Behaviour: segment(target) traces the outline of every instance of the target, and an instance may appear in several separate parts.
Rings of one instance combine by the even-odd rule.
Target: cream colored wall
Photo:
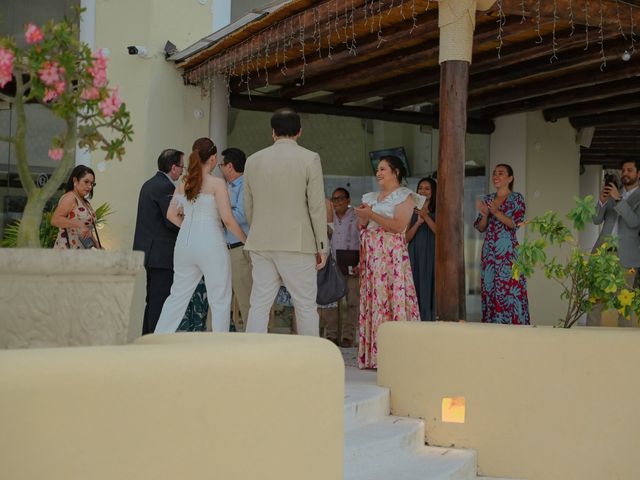
[[[179,72],[173,63],[165,62],[163,48],[166,41],[170,40],[180,48],[185,48],[210,32],[212,23],[211,12],[208,6],[195,2],[169,2],[161,0],[140,0],[133,2],[122,0],[96,0],[96,48],[109,48],[108,75],[111,85],[119,87],[121,96],[130,112],[134,131],[133,142],[126,145],[126,155],[122,162],[108,161],[106,171],[101,172],[96,169],[103,158],[99,152],[92,154],[92,165],[96,173],[97,186],[93,203],[110,202],[115,213],[109,219],[107,226],[99,233],[107,249],[131,249],[136,219],[138,194],[142,184],[157,171],[157,156],[164,148],[176,148],[188,154],[192,143],[198,136],[208,136],[209,98],[202,98],[199,88],[184,86]],[[133,304],[130,340],[140,335],[144,303],[145,278],[143,274],[137,277]],[[126,48],[129,44],[146,46],[152,56],[148,59],[128,55]],[[202,118],[196,118],[195,111],[202,112]]]
[[[527,124],[526,137],[526,190],[527,194],[526,201],[527,208],[526,217],[530,219],[547,211],[552,210],[564,217],[575,204],[573,197],[579,195],[579,147],[575,141],[575,131],[566,119],[553,123],[545,122],[541,112],[533,112],[526,115]],[[560,292],[557,284],[545,278],[543,272],[538,272],[528,280],[528,288],[531,322],[538,325],[556,325],[566,311],[566,303],[560,299]],[[562,255],[561,250],[551,250],[551,255]]]
[[[130,112],[135,133],[132,142],[126,146],[127,153],[123,162],[108,162],[106,172],[97,172],[95,202],[110,201],[115,212],[102,236],[108,249],[131,249],[135,224],[137,201],[140,186],[155,173],[157,157],[164,148],[172,147],[188,152],[194,139],[208,132],[208,100],[201,98],[199,89],[184,86],[179,73],[173,64],[164,60],[163,46],[168,39],[182,49],[210,32],[211,16],[208,7],[195,2],[168,2],[160,0],[149,0],[130,2],[123,0],[98,0],[96,7],[96,47],[109,49],[108,75],[112,85],[117,86]],[[144,45],[153,58],[145,59],[127,54],[127,45]],[[92,160],[94,167],[102,159],[99,153],[93,153]],[[195,108],[204,113],[203,119],[194,117]]]
[[[476,449],[478,453],[479,474],[531,480],[567,480],[640,479],[640,464],[636,450],[640,419],[637,403],[640,392],[640,380],[635,372],[640,359],[640,332],[627,329],[604,328],[592,329],[583,328],[563,329],[483,324],[432,322],[389,322],[380,327],[378,339],[378,384],[390,388],[392,414],[425,419],[427,441],[430,445]],[[464,424],[443,423],[441,419],[442,398],[461,395],[465,398],[466,416]]]
[[[148,480],[176,479],[275,480],[321,480],[342,478],[343,463],[344,369],[341,353],[330,342],[316,338],[279,335],[227,334],[180,334],[145,340],[159,344],[0,351],[0,462],[3,478],[14,480],[99,480],[125,479]]]
[[[492,172],[497,164],[508,164],[513,168],[515,180],[514,189],[523,195],[527,204],[529,200],[526,188],[527,142],[527,117],[525,113],[500,117],[495,119],[495,131],[490,137],[490,165],[487,171],[487,191],[491,192],[494,190],[491,181]],[[519,228],[517,232],[518,241],[523,242],[525,235],[525,229]]]

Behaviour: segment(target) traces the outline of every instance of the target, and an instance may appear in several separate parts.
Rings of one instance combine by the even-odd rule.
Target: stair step
[[[476,453],[471,450],[465,450],[424,446],[424,423],[420,420],[390,415],[390,390],[376,385],[376,373],[371,371],[363,371],[347,367],[346,371],[345,398],[345,423],[344,480],[480,480],[476,475]]]
[[[525,479],[508,478],[504,477],[491,477],[483,476],[479,476],[475,478],[477,479],[475,480],[527,480]]]
[[[392,458],[397,455],[405,453],[413,453],[424,444],[424,425],[422,421],[403,417],[388,416],[377,422],[365,425],[345,433],[345,465],[366,461],[377,458]]]
[[[390,397],[388,389],[374,385],[364,383],[346,384],[345,391],[344,424],[345,433],[362,426],[379,421],[390,415]]]
[[[386,458],[377,458],[365,464],[350,465],[345,468],[344,480],[476,480],[476,457],[475,452],[469,450],[447,449],[426,446],[418,449],[417,453],[411,454],[406,453]]]

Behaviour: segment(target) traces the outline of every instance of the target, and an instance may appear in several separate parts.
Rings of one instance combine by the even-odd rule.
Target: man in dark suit
[[[144,315],[142,334],[153,333],[164,303],[169,294],[173,279],[173,256],[175,243],[179,229],[165,217],[175,188],[175,183],[179,178],[184,168],[184,153],[174,149],[165,149],[158,158],[158,172],[150,179],[144,183],[140,191],[134,240],[133,249],[145,252],[145,266],[147,283],[146,288],[146,305]]]

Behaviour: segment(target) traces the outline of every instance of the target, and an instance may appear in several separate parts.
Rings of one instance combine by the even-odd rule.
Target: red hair
[[[216,155],[217,148],[211,139],[204,137],[196,140],[192,147],[192,151],[189,157],[189,163],[187,173],[184,179],[185,187],[185,197],[190,201],[196,198],[201,189],[203,181],[202,164],[206,163],[212,155]]]

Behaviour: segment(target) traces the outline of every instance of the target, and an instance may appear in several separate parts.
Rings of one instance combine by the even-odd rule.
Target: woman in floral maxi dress
[[[361,206],[355,210],[361,227],[360,242],[360,297],[358,363],[359,368],[377,368],[377,330],[381,323],[389,321],[420,321],[418,305],[405,237],[405,231],[409,223],[414,208],[421,208],[425,198],[400,185],[406,171],[401,160],[394,156],[381,157],[375,176],[382,191],[366,193],[363,197]]]
[[[494,169],[492,179],[496,192],[487,196],[477,204],[479,213],[474,223],[475,228],[481,232],[485,232],[481,261],[482,321],[489,323],[514,324],[530,324],[526,281],[522,275],[517,281],[512,276],[512,264],[517,255],[516,248],[518,244],[515,231],[524,219],[525,205],[522,194],[512,191],[514,179],[512,167],[505,164],[499,164]]]

